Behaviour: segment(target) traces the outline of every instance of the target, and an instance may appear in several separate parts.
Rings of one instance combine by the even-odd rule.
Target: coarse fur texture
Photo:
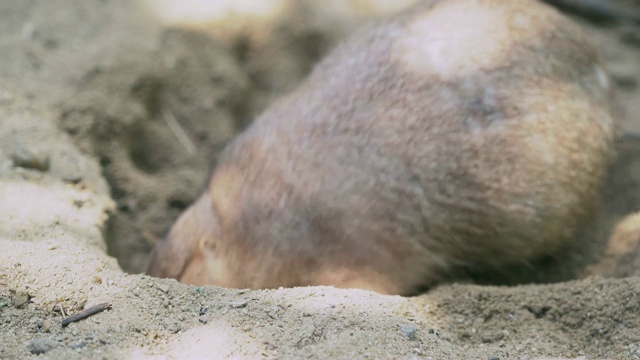
[[[186,283],[255,288],[325,285],[363,288],[391,294],[411,294],[446,278],[461,268],[488,270],[530,261],[559,250],[575,238],[577,230],[592,218],[598,202],[598,192],[611,158],[614,123],[611,114],[609,80],[597,53],[578,26],[552,8],[535,1],[452,0],[423,2],[403,13],[359,30],[324,59],[296,91],[275,104],[229,144],[219,159],[207,192],[180,217],[169,233],[153,250],[148,273],[154,276],[176,278]]]

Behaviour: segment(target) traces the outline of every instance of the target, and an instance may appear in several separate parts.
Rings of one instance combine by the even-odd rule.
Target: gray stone
[[[417,329],[416,327],[412,326],[403,326],[401,329],[401,330],[409,339],[410,340],[415,340],[416,337],[415,336]]]
[[[233,308],[241,308],[245,307],[248,303],[249,302],[245,299],[240,299],[242,300],[235,301],[230,303],[230,307]]]
[[[31,341],[28,346],[29,351],[33,354],[37,355],[46,353],[51,350],[61,345],[60,343],[47,337],[43,337],[41,338],[37,338]]]

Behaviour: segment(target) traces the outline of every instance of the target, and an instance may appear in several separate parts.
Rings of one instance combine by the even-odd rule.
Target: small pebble
[[[78,342],[71,343],[69,346],[74,349],[78,350],[83,348],[87,346],[86,342],[82,341],[78,341]]]
[[[62,180],[68,183],[70,183],[76,185],[80,183],[83,179],[81,175],[77,174],[67,174],[62,177]]]
[[[491,357],[490,360],[500,360],[500,357],[494,356],[495,357]]]
[[[41,338],[37,338],[31,341],[28,346],[29,351],[33,354],[37,355],[46,353],[51,350],[61,345],[56,341],[46,337]]]
[[[79,299],[78,299],[76,303],[73,307],[74,310],[77,311],[81,311],[85,309],[86,304],[88,300],[88,299],[83,297]]]
[[[274,306],[267,310],[267,315],[273,319],[277,319],[278,315],[279,308],[278,306]],[[304,314],[303,315],[304,317]]]
[[[158,285],[157,283],[158,290],[159,288],[162,292],[167,293],[169,290],[169,285],[163,283],[159,283]]]
[[[41,330],[46,333],[49,333],[52,326],[52,320],[49,319],[44,321],[43,320]]]
[[[236,308],[241,308],[245,307],[248,303],[248,301],[244,299],[236,301],[230,303],[230,307],[233,308],[238,309]]]
[[[27,305],[29,301],[29,297],[28,293],[24,290],[16,290],[16,291],[13,297],[13,303],[16,308],[21,309],[25,308]]]
[[[401,330],[409,339],[410,340],[415,340],[416,337],[415,336],[417,329],[416,327],[412,326],[403,326],[401,329]]]
[[[39,150],[31,149],[18,145],[14,148],[12,159],[14,166],[42,171],[44,172],[49,170],[50,166],[50,155],[43,150]]]
[[[173,334],[178,333],[181,329],[181,328],[178,324],[174,323],[168,327],[168,331],[172,333]]]

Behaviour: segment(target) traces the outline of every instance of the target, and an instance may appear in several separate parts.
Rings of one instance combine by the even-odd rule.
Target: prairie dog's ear
[[[211,199],[208,193],[205,193],[190,207],[181,215],[171,229],[168,235],[157,243],[151,253],[147,273],[153,277],[174,278],[178,279],[197,251],[203,250],[205,246],[213,248],[218,234],[218,224],[217,219],[212,209]]]
[[[183,270],[178,279],[179,282],[199,286],[207,285],[228,286],[233,287],[234,284],[229,277],[225,261],[217,256],[216,251],[216,240],[207,237],[203,237],[197,242],[196,250],[193,255],[185,265]]]

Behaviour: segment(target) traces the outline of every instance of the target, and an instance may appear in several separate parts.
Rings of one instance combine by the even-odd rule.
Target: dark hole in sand
[[[178,215],[194,201],[203,190],[209,173],[218,153],[235,133],[248,122],[257,99],[255,90],[249,86],[249,79],[229,50],[207,36],[192,31],[168,30],[161,35],[161,45],[153,52],[128,53],[118,62],[93,72],[79,87],[77,98],[62,104],[60,125],[76,142],[82,150],[93,154],[98,158],[110,187],[117,211],[109,219],[106,234],[108,253],[116,258],[125,272],[138,273],[145,271],[148,254],[154,242],[163,237]],[[186,135],[188,143],[176,135],[176,127]]]
[[[68,105],[62,120],[70,134],[87,150],[97,154],[117,205],[117,212],[109,218],[106,234],[108,253],[116,258],[125,272],[140,273],[146,269],[148,255],[153,244],[164,236],[174,221],[203,191],[218,154],[232,136],[246,127],[273,98],[292,89],[307,73],[339,34],[324,34],[316,30],[292,31],[285,26],[272,45],[257,49],[241,38],[238,43],[227,47],[200,33],[182,30],[166,30],[161,37],[161,45],[156,52],[128,55],[122,62],[94,73],[82,88],[84,102]],[[173,118],[197,150],[193,154],[170,127],[168,116]],[[316,41],[315,45],[307,43],[309,39]],[[274,54],[274,48],[283,53]]]

